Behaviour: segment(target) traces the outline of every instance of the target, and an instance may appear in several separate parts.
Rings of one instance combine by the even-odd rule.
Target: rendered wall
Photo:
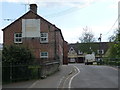
[[[22,19],[22,37],[40,37],[40,19]]]

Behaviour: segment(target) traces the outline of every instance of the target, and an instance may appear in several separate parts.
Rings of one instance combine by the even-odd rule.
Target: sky
[[[64,39],[69,43],[73,43],[80,42],[79,37],[82,35],[83,29],[84,28],[87,26],[91,31],[94,35],[96,39],[97,42],[100,35],[101,33],[102,35],[102,42],[107,42],[109,37],[114,34],[115,31],[118,27],[118,21],[117,23],[118,15],[118,1],[120,1],[120,0],[0,0],[0,12],[1,10],[0,19],[0,28],[1,30],[2,29],[8,25],[13,22],[28,11],[29,11],[29,4],[36,3],[38,7],[37,13],[44,18],[53,24],[54,24],[59,28],[61,29]],[[3,43],[3,33],[0,29],[0,39],[0,43]],[[9,19],[11,20],[8,20]]]

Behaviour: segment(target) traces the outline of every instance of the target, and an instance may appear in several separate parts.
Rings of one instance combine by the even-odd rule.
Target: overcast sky
[[[78,40],[79,42],[79,38],[81,35],[83,30],[86,26],[90,28],[90,29],[93,33],[94,34],[96,39],[100,36],[100,33],[102,33],[102,41],[106,42],[107,40],[108,42],[108,37],[112,35],[117,28],[118,22],[117,24],[118,12],[118,1],[120,0],[39,0],[1,0],[0,3],[1,14],[0,17],[0,22],[2,22],[0,26],[1,29],[5,27],[18,18],[24,14],[29,10],[29,5],[27,4],[36,3],[38,7],[38,14],[47,20],[54,24],[59,28],[60,28],[63,34],[65,40],[69,42],[70,43],[76,43]],[[0,43],[4,42],[3,41],[3,35],[1,30],[0,32]],[[12,19],[9,21],[5,20],[7,19]]]

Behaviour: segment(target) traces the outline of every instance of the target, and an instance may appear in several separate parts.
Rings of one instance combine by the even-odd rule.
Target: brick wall
[[[60,60],[61,64],[63,64],[63,41],[64,41],[61,35],[61,32],[58,28],[56,31],[56,52]]]
[[[64,43],[64,49],[63,60],[63,64],[68,64],[68,44],[65,40]]]

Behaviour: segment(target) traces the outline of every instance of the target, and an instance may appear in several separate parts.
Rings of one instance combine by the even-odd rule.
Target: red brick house
[[[64,48],[64,42],[65,42],[61,31],[60,29],[45,19],[37,14],[37,5],[35,4],[30,4],[30,10],[22,16],[12,23],[3,29],[2,28],[3,34],[3,43],[6,47],[6,45],[18,44],[22,45],[21,44],[31,49],[37,59],[40,60],[42,59],[50,61],[54,60],[58,60],[62,65],[63,61],[64,51],[66,48]]]

